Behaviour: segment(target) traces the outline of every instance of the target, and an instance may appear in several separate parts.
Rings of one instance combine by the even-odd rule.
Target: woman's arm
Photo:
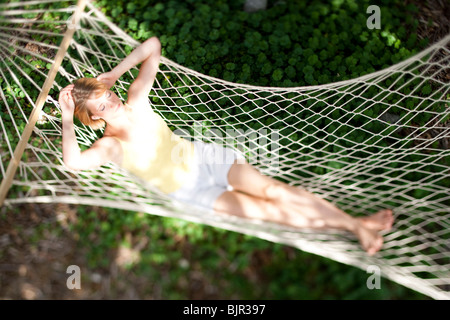
[[[142,62],[138,76],[131,85],[128,92],[128,103],[132,105],[132,102],[147,98],[152,87],[159,67],[161,52],[161,45],[159,39],[153,36],[144,42],[135,49],[118,65],[109,72],[101,75],[96,78],[111,87],[125,72]]]
[[[83,170],[96,168],[110,161],[115,161],[113,150],[117,150],[116,146],[119,142],[110,137],[101,138],[94,143],[88,150],[81,152],[76,138],[73,120],[74,112],[74,103],[71,94],[74,85],[69,85],[60,92],[59,101],[62,111],[62,142],[63,162],[69,169],[76,170]]]
[[[62,114],[62,143],[63,161],[68,168],[72,169],[72,162],[75,166],[76,161],[80,156],[80,150],[77,142],[75,133],[73,120],[74,114],[74,105],[73,100],[71,96],[71,92],[74,86],[73,84],[66,87],[60,92],[59,99],[59,103],[61,108]]]

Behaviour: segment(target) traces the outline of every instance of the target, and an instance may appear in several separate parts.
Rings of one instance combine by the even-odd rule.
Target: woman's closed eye
[[[105,105],[101,105],[100,108],[101,108],[100,111],[104,111],[105,107]],[[109,92],[107,96],[108,100],[111,96],[111,92]]]

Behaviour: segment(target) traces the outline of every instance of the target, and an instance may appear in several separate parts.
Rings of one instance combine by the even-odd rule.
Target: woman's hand
[[[75,104],[71,93],[75,85],[71,84],[70,84],[60,91],[59,98],[59,102],[63,116],[67,115],[68,116],[73,117],[74,110],[75,108]]]
[[[115,73],[110,71],[99,75],[96,79],[101,82],[105,84],[109,89],[114,85],[118,78],[115,74]]]

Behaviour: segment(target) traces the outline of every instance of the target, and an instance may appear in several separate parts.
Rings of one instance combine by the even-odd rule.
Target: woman
[[[148,96],[154,82],[160,61],[161,47],[159,40],[154,37],[144,42],[111,71],[100,75],[97,79],[80,79],[63,89],[60,93],[59,101],[62,109],[63,133],[63,159],[66,166],[74,170],[96,168],[108,162],[113,162],[123,167],[132,173],[155,186],[170,197],[208,208],[212,211],[278,223],[299,228],[335,228],[349,231],[355,234],[368,254],[372,255],[381,249],[383,241],[379,231],[391,229],[393,221],[392,210],[382,210],[368,217],[356,218],[350,216],[327,201],[311,193],[263,175],[243,159],[240,154],[231,149],[196,141],[191,142],[172,133],[161,117],[154,112],[149,104]],[[106,124],[103,137],[94,142],[88,150],[80,152],[76,139],[73,121],[74,114],[85,124],[97,129]],[[110,89],[123,74],[141,62],[139,73],[130,86],[126,103],[122,102]],[[225,155],[230,161],[210,161],[218,154]]]

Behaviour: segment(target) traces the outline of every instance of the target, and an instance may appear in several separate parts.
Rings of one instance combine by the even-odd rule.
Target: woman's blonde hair
[[[74,85],[72,92],[72,96],[74,100],[75,107],[74,111],[74,115],[84,124],[91,127],[92,129],[97,130],[103,128],[105,125],[105,121],[101,119],[93,120],[92,118],[92,114],[86,106],[87,99],[98,98],[108,89],[106,85],[94,78],[80,78],[73,83]]]

